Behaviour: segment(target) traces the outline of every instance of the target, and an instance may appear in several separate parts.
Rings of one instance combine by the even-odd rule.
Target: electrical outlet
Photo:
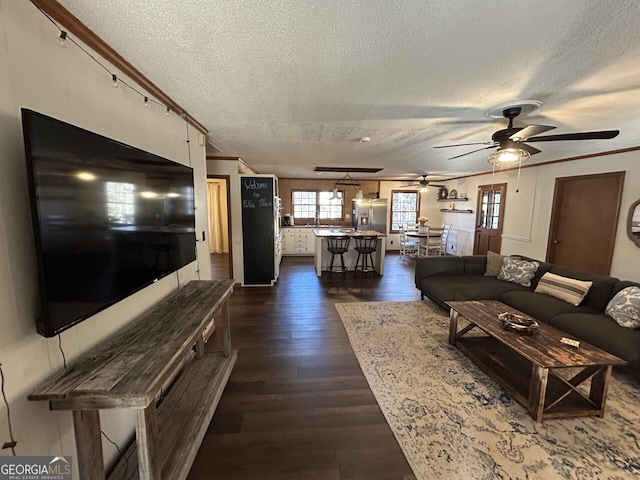
[[[390,242],[390,243],[392,246],[394,242],[393,241],[392,239]]]

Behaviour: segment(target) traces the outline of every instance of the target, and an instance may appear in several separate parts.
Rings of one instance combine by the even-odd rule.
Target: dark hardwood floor
[[[217,479],[284,480],[408,480],[414,477],[364,378],[333,304],[342,302],[419,300],[420,295],[413,285],[414,262],[392,253],[387,256],[384,277],[358,274],[355,278],[353,272],[316,277],[312,257],[283,257],[280,279],[274,287],[236,288],[230,302],[233,347],[238,350],[238,360],[190,473],[189,480]],[[221,345],[215,333],[208,347],[215,349]]]
[[[229,273],[229,253],[225,254],[211,254],[210,259],[212,279],[216,280],[221,279],[226,279],[230,278]]]

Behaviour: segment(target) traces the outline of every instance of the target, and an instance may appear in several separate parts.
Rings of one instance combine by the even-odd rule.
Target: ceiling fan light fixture
[[[497,168],[519,166],[525,162],[531,155],[525,150],[517,148],[501,148],[489,156],[488,161],[490,164]]]
[[[428,190],[428,185],[421,185],[419,189],[419,192],[424,193],[426,193]]]

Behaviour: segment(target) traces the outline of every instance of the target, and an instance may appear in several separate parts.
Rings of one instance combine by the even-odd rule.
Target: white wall
[[[622,171],[626,171],[611,271],[611,275],[628,280],[640,281],[640,249],[633,244],[626,234],[626,223],[629,209],[634,201],[640,199],[640,164],[638,160],[638,152],[628,152],[618,154],[544,165],[544,166],[521,169],[519,181],[517,170],[506,171],[447,182],[447,188],[468,193],[470,200],[458,207],[474,209],[474,215],[445,213],[444,222],[452,224],[452,230],[458,234],[458,255],[471,254],[473,250],[473,238],[478,186],[494,183],[507,183],[506,203],[501,252],[505,254],[518,253],[545,260],[555,182],[556,178],[580,175]],[[598,225],[593,225],[594,235],[597,234]]]
[[[46,402],[27,402],[27,395],[44,380],[63,368],[57,338],[46,339],[36,334],[34,320],[37,314],[37,270],[30,220],[20,108],[26,107],[195,168],[196,179],[195,195],[198,238],[201,230],[206,230],[206,182],[204,146],[199,145],[197,131],[189,126],[190,148],[186,142],[185,122],[176,115],[166,116],[163,108],[152,104],[144,109],[141,96],[125,88],[113,88],[110,75],[74,45],[62,49],[57,42],[58,30],[28,1],[0,0],[0,163],[3,167],[0,179],[0,360],[5,377],[5,389],[10,406],[17,455],[76,455],[71,416],[69,412],[50,412]],[[211,275],[206,242],[198,242],[198,260],[151,286],[63,333],[60,338],[68,363],[129,322],[136,316],[189,280],[195,278],[209,279]],[[134,431],[132,412],[120,413],[110,411],[103,415],[103,431],[122,446]],[[6,409],[0,401],[0,444],[9,440]],[[112,445],[103,443],[107,462],[117,454]],[[11,450],[0,450],[0,455],[11,455]]]
[[[228,206],[228,211],[231,218],[230,242],[232,251],[232,261],[234,278],[238,284],[244,282],[243,271],[242,230],[242,215],[240,207],[240,184],[238,166],[238,160],[206,160],[206,170],[208,175],[225,175],[230,177],[229,182],[229,194],[230,202]]]

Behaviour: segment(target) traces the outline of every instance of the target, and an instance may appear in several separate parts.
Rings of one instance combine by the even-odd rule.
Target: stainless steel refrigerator
[[[387,234],[387,199],[362,199],[360,200],[353,200],[353,225],[356,230],[373,230]]]

